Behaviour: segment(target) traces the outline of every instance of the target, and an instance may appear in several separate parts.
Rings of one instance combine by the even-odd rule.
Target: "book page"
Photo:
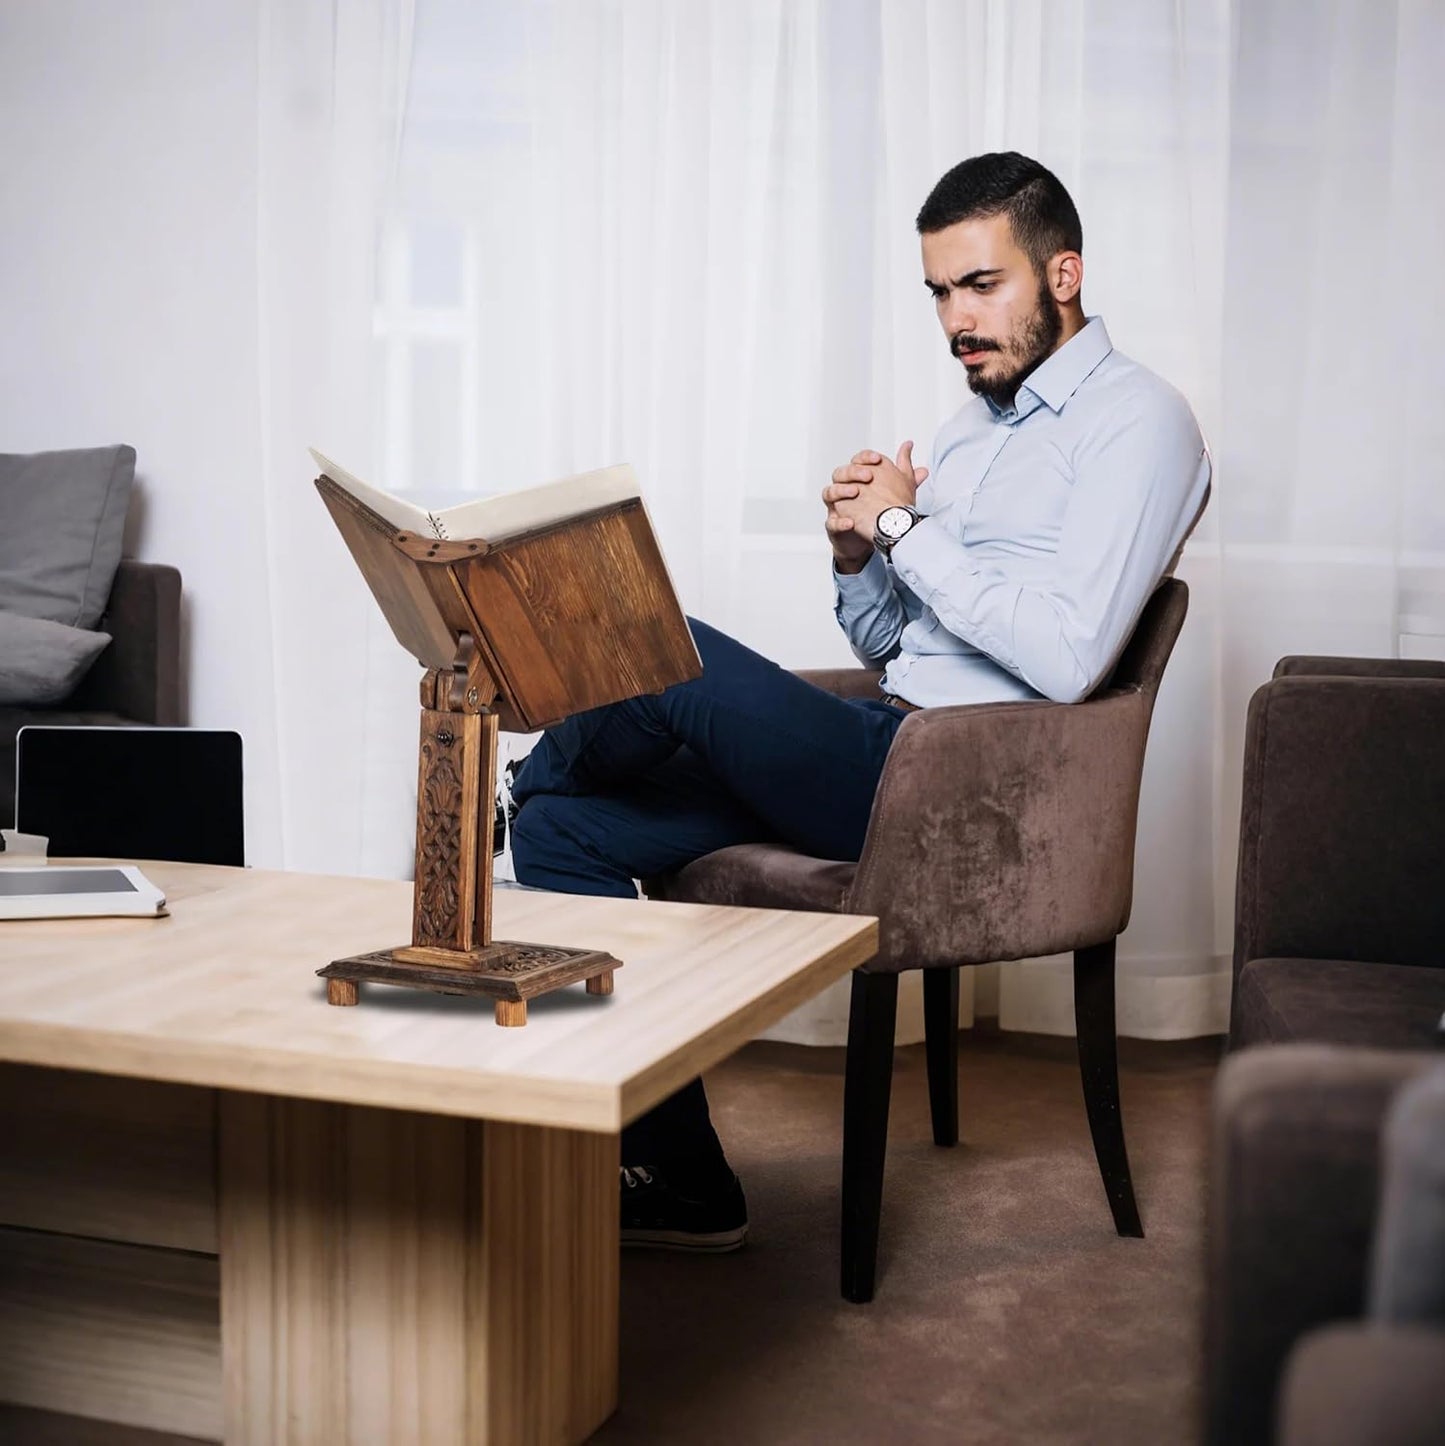
[[[308,448],[310,454],[321,472],[400,531],[427,536],[434,535],[431,515],[422,508],[367,484],[313,448]]]
[[[321,471],[400,531],[455,540],[479,540],[493,543],[641,496],[633,468],[625,464],[596,470],[543,485],[458,504],[435,513],[428,511],[363,482],[313,448],[310,453]]]
[[[641,496],[632,468],[626,464],[600,469],[532,488],[462,503],[434,514],[438,535],[454,540],[475,539],[496,542]]]

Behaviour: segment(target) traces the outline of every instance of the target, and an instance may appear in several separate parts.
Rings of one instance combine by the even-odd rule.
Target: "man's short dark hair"
[[[1048,260],[1062,250],[1082,252],[1082,227],[1075,205],[1059,179],[1041,164],[1014,151],[977,155],[956,165],[938,181],[918,213],[916,223],[919,234],[935,233],[961,221],[1008,214],[1015,242],[1028,255],[1041,276]]]

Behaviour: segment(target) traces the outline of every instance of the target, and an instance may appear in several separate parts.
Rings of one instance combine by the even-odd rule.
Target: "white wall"
[[[259,468],[256,279],[257,25],[255,0],[129,0],[125,4],[80,0],[11,0],[0,9],[0,371],[0,449],[12,452],[129,442],[138,452],[138,478],[126,551],[181,568],[185,601],[185,661],[190,723],[243,731],[248,775],[248,855],[258,865],[275,861],[279,853],[267,585],[240,559],[264,555]]]

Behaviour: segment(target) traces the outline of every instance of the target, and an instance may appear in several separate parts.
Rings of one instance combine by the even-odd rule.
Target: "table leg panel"
[[[224,1094],[220,1110],[221,1308],[226,1434],[228,1446],[352,1446],[494,1442],[576,1442],[590,1434],[615,1407],[617,1358],[617,1137],[268,1097]]]
[[[224,1439],[228,1446],[283,1446],[310,1441],[319,1446],[344,1446],[347,1424],[344,1276],[346,1221],[343,1109],[325,1104],[223,1092],[219,1104],[219,1218]]]
[[[619,1251],[619,1137],[490,1122],[485,1125],[484,1218],[487,1222],[485,1273],[478,1303],[485,1312],[494,1389],[488,1392],[489,1441],[583,1441],[612,1413],[617,1403]]]
[[[346,1110],[349,1162],[346,1284],[352,1441],[383,1446],[392,1441],[468,1441],[484,1439],[472,1428],[466,1281],[477,1249],[474,1175],[477,1169],[478,1126],[465,1120],[381,1110]]]

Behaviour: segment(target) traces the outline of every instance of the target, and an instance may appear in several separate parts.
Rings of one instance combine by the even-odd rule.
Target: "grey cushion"
[[[0,704],[42,705],[57,702],[72,693],[84,674],[111,639],[108,634],[68,626],[62,623],[0,611]]]
[[[0,454],[0,610],[81,628],[93,628],[102,615],[120,556],[136,456],[133,447],[117,446],[27,454]]]

